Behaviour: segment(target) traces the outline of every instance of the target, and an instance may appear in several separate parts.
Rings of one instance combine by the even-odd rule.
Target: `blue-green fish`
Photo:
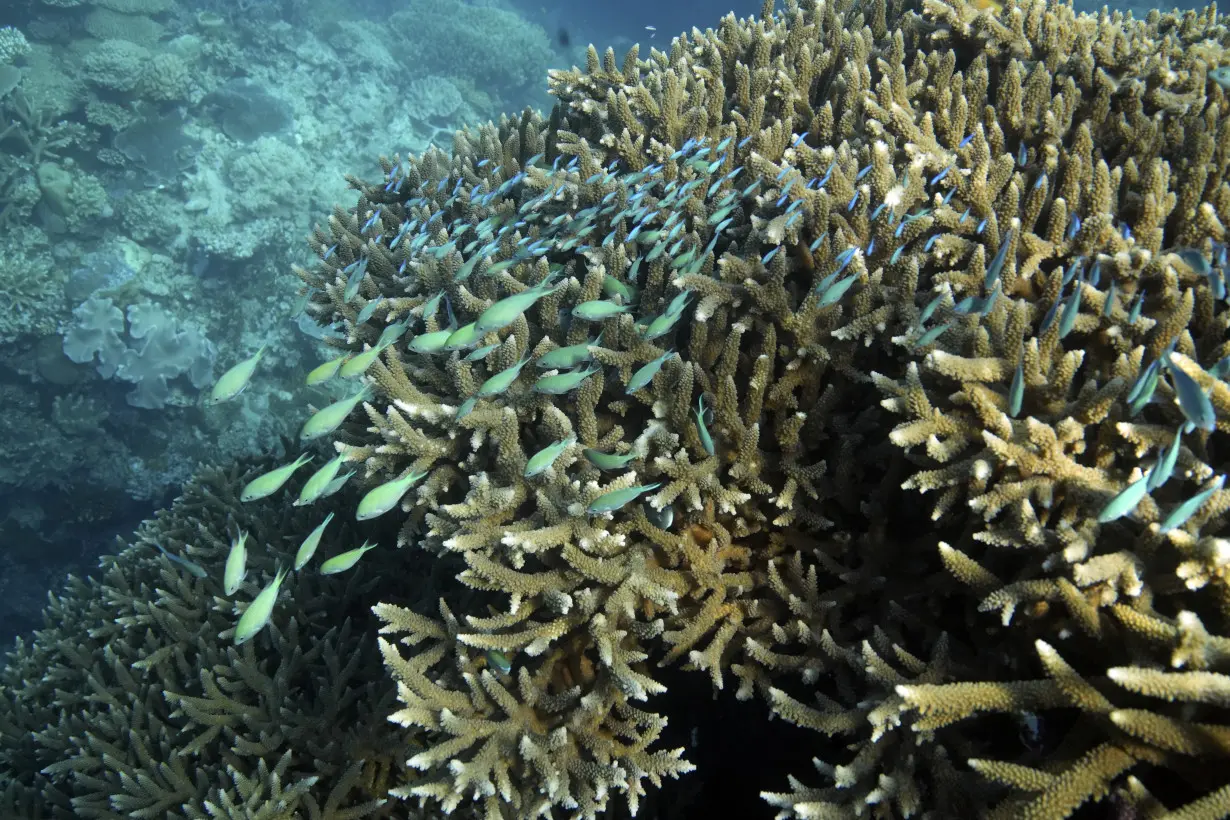
[[[646,501],[642,506],[644,514],[651,524],[660,529],[665,530],[669,530],[673,524],[674,518],[674,507],[669,505],[659,510],[655,508]]]
[[[381,346],[375,346],[353,356],[342,365],[339,371],[340,378],[353,378],[364,374],[385,348]]]
[[[1167,354],[1167,369],[1173,379],[1182,414],[1197,428],[1212,432],[1216,427],[1216,414],[1208,395],[1193,378],[1175,364]]]
[[[1098,522],[1104,524],[1115,520],[1130,513],[1147,494],[1149,477],[1152,472],[1152,467],[1146,474],[1136,481],[1130,484],[1111,499],[1098,515]]]
[[[246,564],[246,545],[247,531],[242,531],[233,541],[224,565],[223,588],[226,595],[233,595],[240,587],[247,573]]]
[[[639,293],[635,287],[626,284],[610,274],[606,274],[603,281],[602,289],[604,294],[609,297],[614,297],[618,296],[624,304],[630,304],[635,301]]]
[[[1001,245],[991,263],[986,270],[984,281],[984,286],[988,291],[999,278],[1005,263],[1006,255],[1013,238],[1015,229],[1009,229],[1005,235]]]
[[[821,293],[818,303],[818,307],[828,307],[838,302],[858,279],[858,274],[856,273],[848,277],[832,284]]]
[[[1103,307],[1101,313],[1102,316],[1108,318],[1112,315],[1113,309],[1116,303],[1117,295],[1117,286],[1116,281],[1112,279],[1108,287],[1104,300]]]
[[[503,394],[516,380],[525,364],[530,360],[527,352],[518,362],[488,378],[479,388],[476,395],[482,398],[491,398]]]
[[[1024,385],[1023,361],[1019,361],[1014,373],[1009,390],[1008,397],[1008,415],[1013,418],[1019,414],[1022,406],[1024,394]]]
[[[351,470],[333,479],[324,489],[319,498],[326,498],[338,492],[345,483],[356,474],[357,471]]]
[[[615,454],[607,453],[587,447],[583,452],[584,457],[597,468],[604,471],[613,471],[621,469],[640,456],[635,451],[624,454]]]
[[[715,456],[715,446],[711,435],[707,428],[705,420],[706,409],[704,403],[704,396],[703,393],[698,397],[698,405],[694,413],[698,434],[701,440],[702,445],[706,452],[711,456]]]
[[[293,462],[279,467],[253,479],[243,489],[240,496],[242,503],[267,497],[280,489],[295,471],[312,460],[313,456],[305,452]]]
[[[587,510],[591,514],[598,514],[616,511],[645,493],[660,488],[660,482],[648,485],[640,485],[612,491],[602,494],[589,503]]]
[[[642,332],[642,338],[648,341],[653,341],[669,332],[680,319],[681,315],[677,313],[671,313],[668,309],[668,312],[654,318]]]
[[[304,540],[296,552],[294,563],[294,570],[299,571],[310,561],[317,549],[325,529],[334,517],[332,511]]]
[[[1200,249],[1192,247],[1176,247],[1170,251],[1178,257],[1198,274],[1202,276],[1208,276],[1212,269],[1208,259]]]
[[[429,298],[421,305],[412,311],[418,315],[424,320],[430,319],[435,313],[445,293],[442,289]]]
[[[565,451],[576,443],[576,436],[571,436],[566,439],[557,441],[543,448],[529,458],[523,473],[524,477],[531,478],[546,472]]]
[[[593,300],[577,304],[572,311],[572,317],[588,321],[601,321],[629,311],[632,308],[628,305],[617,305],[612,302],[600,300]]]
[[[470,397],[463,402],[458,408],[455,415],[455,421],[459,421],[470,413],[476,405],[477,401],[476,397]]]
[[[306,385],[313,386],[327,381],[335,376],[340,368],[349,358],[351,354],[348,353],[323,363],[309,372],[305,380]]]
[[[367,551],[374,549],[376,545],[366,540],[360,547],[347,551],[331,558],[322,563],[319,572],[323,575],[337,574],[351,569]]]
[[[491,353],[495,351],[502,344],[498,342],[475,349],[464,357],[464,361],[471,362],[480,361],[484,359]]]
[[[427,476],[427,472],[412,472],[406,475],[379,485],[366,493],[360,501],[356,514],[356,520],[367,520],[380,516],[394,508],[413,485]]]
[[[1127,321],[1129,325],[1134,324],[1140,317],[1143,308],[1143,304],[1146,294],[1144,289],[1142,289],[1130,304],[1128,314]]]
[[[362,324],[366,322],[373,316],[376,309],[385,301],[384,297],[378,297],[367,302],[358,314],[356,318],[356,324]]]
[[[1065,302],[1061,315],[1058,334],[1060,339],[1064,338],[1072,329],[1079,312],[1083,291],[1082,282],[1078,280],[1072,293]]]
[[[300,433],[300,438],[304,440],[312,440],[330,434],[339,427],[354,408],[359,404],[372,396],[372,390],[370,385],[365,385],[360,391],[353,396],[333,403],[323,408],[317,412],[305,422]]]
[[[660,356],[642,366],[633,373],[626,386],[626,393],[630,395],[650,384],[663,365],[674,353],[673,349],[667,351]]]
[[[228,369],[216,382],[206,400],[206,404],[211,406],[233,398],[238,395],[247,387],[254,372],[265,352],[267,345],[262,345],[255,354]]]
[[[468,279],[472,273],[477,263],[483,256],[480,254],[475,254],[465,261],[454,276],[453,281],[458,282]]]
[[[269,622],[278,594],[281,585],[287,573],[287,568],[280,568],[273,580],[268,586],[261,590],[241,616],[235,630],[233,638],[235,644],[240,645],[248,641],[262,630]]]
[[[349,303],[359,292],[360,288],[365,276],[369,260],[365,257],[352,265],[343,293],[343,301]]]
[[[461,350],[477,345],[485,335],[477,329],[476,323],[472,322],[457,329],[448,337],[443,346],[444,350],[449,352]]]
[[[1164,534],[1175,528],[1183,525],[1213,494],[1221,489],[1225,480],[1225,475],[1218,475],[1212,486],[1181,504],[1164,519],[1159,528],[1159,533]]]
[[[200,578],[204,578],[208,576],[208,572],[198,564],[180,555],[174,554],[168,551],[159,544],[155,543],[154,546],[169,560],[173,563],[178,565],[195,577]]]
[[[375,347],[383,349],[390,346],[404,335],[409,326],[411,319],[408,317],[401,322],[387,325],[382,331]]]
[[[1134,416],[1142,408],[1148,403],[1154,393],[1159,376],[1161,364],[1160,358],[1150,363],[1138,377],[1126,396],[1126,400],[1130,406],[1130,415]]]
[[[551,395],[562,395],[578,387],[588,378],[602,369],[596,365],[584,370],[576,370],[552,375],[542,376],[535,383],[532,388],[533,392]]]
[[[547,352],[535,360],[535,367],[544,370],[567,370],[593,360],[591,348],[600,345],[602,333],[594,342],[585,342],[555,349]]]
[[[914,342],[914,346],[919,347],[924,347],[933,343],[948,329],[952,326],[952,322],[947,322],[930,329],[923,334]]]
[[[511,661],[505,654],[493,649],[486,650],[485,656],[489,667],[494,669],[503,675],[509,674],[512,667]]]
[[[1150,475],[1147,489],[1150,493],[1165,483],[1172,475],[1178,456],[1183,429],[1181,425],[1177,430],[1174,438],[1171,444],[1159,458]]]
[[[298,499],[294,502],[294,506],[303,506],[312,503],[322,497],[325,490],[336,476],[345,459],[344,454],[339,454],[327,462],[321,467],[306,481],[301,490]]]
[[[942,302],[945,294],[941,293],[931,299],[923,309],[920,314],[919,321],[920,326],[928,321]]]
[[[441,330],[420,334],[414,337],[407,346],[411,351],[422,354],[431,354],[441,352],[451,335],[455,332],[456,328],[447,328]]]
[[[543,282],[519,293],[501,299],[482,312],[475,323],[475,329],[480,335],[499,330],[512,324],[540,299],[555,291],[560,286],[552,284],[553,278],[549,276]]]
[[[677,294],[668,305],[664,315],[674,316],[679,317],[687,307],[695,292],[690,289],[686,289]]]

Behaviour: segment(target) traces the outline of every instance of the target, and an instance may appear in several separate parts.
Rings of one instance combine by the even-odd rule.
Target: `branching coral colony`
[[[341,427],[334,445],[370,484],[417,474],[401,504],[401,542],[464,557],[463,584],[507,596],[504,610],[426,616],[382,604],[383,650],[404,706],[392,719],[432,739],[409,763],[423,773],[394,792],[498,817],[598,816],[616,790],[635,808],[645,786],[689,770],[680,750],[653,749],[665,719],[636,704],[661,691],[649,660],[683,664],[821,734],[818,785],[764,796],[785,817],[993,813],[1014,817],[1064,817],[1089,800],[1114,800],[1154,816],[1186,802],[1185,818],[1230,814],[1223,759],[1230,747],[1225,719],[1230,542],[1217,537],[1227,506],[1215,448],[1230,409],[1225,268],[1230,132],[1220,114],[1228,99],[1208,73],[1222,65],[1227,32],[1213,10],[1141,20],[1025,1],[997,11],[927,0],[919,13],[886,1],[772,5],[760,17],[675,39],[669,53],[589,54],[588,69],[554,72],[550,85],[560,104],[548,122],[531,113],[456,135],[452,152],[383,162],[387,175],[312,237],[321,262],[303,271],[319,321],[345,323],[347,348],[375,388],[362,419]],[[921,536],[909,509],[926,493],[931,530]],[[1006,737],[986,713],[1005,713],[1021,725]]]
[[[589,66],[550,77],[559,104],[548,121],[531,112],[456,134],[452,151],[384,161],[385,179],[358,188],[358,207],[337,210],[311,240],[320,262],[301,271],[318,321],[344,325],[341,356],[312,374],[364,382],[305,424],[305,438],[329,438],[338,454],[321,486],[343,469],[359,470],[358,517],[393,525],[402,554],[464,560],[461,583],[502,606],[480,610],[441,603],[435,613],[382,602],[383,654],[402,703],[392,720],[415,731],[392,794],[490,818],[599,817],[617,791],[635,811],[646,787],[689,771],[681,749],[656,748],[666,718],[652,711],[656,664],[680,664],[814,732],[818,774],[801,774],[765,797],[783,817],[942,816],[1062,817],[1099,800],[1130,816],[1221,817],[1229,813],[1228,541],[1218,537],[1229,501],[1215,449],[1230,424],[1225,266],[1230,132],[1222,119],[1225,29],[1212,9],[1175,17],[1076,16],[1068,6],[1010,2],[1002,11],[924,0],[921,10],[840,0],[786,8],[676,39],[669,53],[589,54]]]

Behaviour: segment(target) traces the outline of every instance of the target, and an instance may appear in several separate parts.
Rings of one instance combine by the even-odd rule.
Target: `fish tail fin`
[[[457,322],[451,303],[451,299],[449,294],[445,293],[444,300],[447,315],[449,320],[450,326],[454,328],[458,327]]]

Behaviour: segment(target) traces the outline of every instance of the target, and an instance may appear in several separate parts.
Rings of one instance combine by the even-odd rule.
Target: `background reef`
[[[1036,2],[989,8],[932,0],[921,4],[788,3],[672,40],[669,51],[586,52],[585,67],[550,73],[551,114],[532,109],[452,133],[443,146],[380,159],[380,175],[349,177],[355,204],[333,207],[295,267],[306,314],[343,370],[334,393],[286,392],[287,408],[356,394],[355,412],[314,439],[358,473],[337,495],[292,507],[300,479],[272,499],[240,504],[239,487],[270,465],[204,473],[92,582],[75,581],[51,603],[48,628],[11,654],[3,678],[4,808],[18,816],[513,817],[688,816],[716,738],[738,729],[695,701],[747,702],[799,758],[737,782],[779,817],[1067,817],[1082,809],[1116,817],[1227,817],[1227,782],[1225,461],[1217,451],[1230,409],[1225,226],[1230,215],[1225,26],[1214,10],[1135,18]],[[126,383],[126,401],[150,403],[216,355],[188,322],[99,293],[75,308],[60,349]],[[268,631],[238,648],[230,640],[237,613],[327,513],[337,517],[321,556],[371,540],[379,547],[340,577],[302,570],[289,579]],[[218,581],[228,542],[242,529],[254,533],[255,570],[233,601]],[[147,337],[177,352],[175,366],[144,362]],[[228,83],[212,104],[233,109],[252,87]],[[156,544],[205,568],[200,578],[151,549]],[[406,476],[381,516],[362,513]]]
[[[552,33],[511,5],[465,3],[177,2],[162,0],[19,0],[0,5],[0,285],[7,307],[0,319],[0,439],[0,536],[8,546],[0,584],[0,635],[6,640],[34,626],[46,592],[68,573],[92,567],[114,533],[125,533],[169,498],[202,465],[262,452],[293,428],[291,395],[326,330],[305,319],[289,269],[304,256],[300,239],[334,202],[353,203],[344,174],[374,172],[379,153],[421,151],[434,140],[446,142],[459,121],[488,119],[506,108],[547,104],[542,80],[548,67],[581,59],[562,52]],[[212,377],[213,365],[248,355],[268,344],[263,381],[236,406],[205,408],[199,391]]]

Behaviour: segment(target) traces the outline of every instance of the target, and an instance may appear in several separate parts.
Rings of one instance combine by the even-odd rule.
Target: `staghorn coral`
[[[455,136],[452,153],[386,161],[383,183],[361,184],[358,208],[336,212],[312,240],[322,264],[299,274],[314,291],[317,321],[344,323],[354,353],[379,344],[364,424],[343,429],[339,447],[373,481],[422,470],[426,477],[404,500],[401,541],[466,559],[462,583],[508,596],[502,611],[427,619],[389,608],[380,612],[417,654],[384,645],[406,707],[395,719],[435,737],[433,750],[411,758],[429,779],[397,790],[454,806],[468,793],[490,817],[545,814],[553,803],[596,817],[616,789],[636,807],[643,780],[684,772],[683,759],[660,756],[656,772],[636,759],[656,734],[624,720],[629,746],[611,751],[591,735],[617,709],[660,692],[646,659],[706,672],[719,690],[733,673],[740,698],[763,697],[774,713],[841,741],[818,758],[831,787],[765,795],[786,816],[921,812],[936,805],[1058,816],[1103,795],[1139,762],[1188,771],[1145,720],[1050,739],[1050,765],[1075,767],[1051,795],[1020,796],[1020,782],[976,776],[965,761],[1029,753],[995,735],[957,733],[919,713],[913,694],[928,687],[1009,686],[1039,666],[1033,643],[1043,635],[1075,649],[1096,675],[1167,660],[1111,635],[1103,609],[1118,605],[1162,621],[1150,603],[1170,589],[1220,584],[1220,551],[1193,536],[1223,508],[1219,486],[1196,518],[1160,537],[1157,527],[1100,523],[1113,496],[1142,473],[1142,457],[1171,443],[1183,409],[1161,400],[1133,422],[1127,394],[1147,363],[1177,346],[1172,361],[1225,412],[1218,380],[1202,370],[1227,354],[1216,338],[1225,327],[1223,264],[1220,92],[1204,81],[1225,34],[1211,11],[1174,18],[1083,17],[1039,3],[1011,6],[1004,15],[930,2],[919,15],[880,2],[865,8],[768,4],[760,21],[725,20],[644,59],[589,52],[588,68],[551,75],[559,106],[548,122],[530,114]],[[1142,500],[1137,513],[1147,526],[1216,474],[1199,436],[1186,438],[1173,480]],[[565,402],[524,365],[562,347],[584,351]],[[1022,720],[1074,705],[1043,686],[1022,682],[1025,697],[998,701]],[[536,286],[541,294],[501,321],[471,328],[496,303]],[[584,447],[629,455],[623,474],[606,476],[577,451]],[[575,439],[540,476],[525,477],[528,457],[554,441]],[[425,353],[447,335],[440,295],[461,327],[451,353]],[[645,495],[610,515],[587,515],[614,491]],[[407,345],[377,340],[402,319],[424,330]],[[1166,799],[1195,799],[1216,783],[1188,776]],[[486,670],[475,649],[512,656],[508,675]],[[646,362],[659,362],[662,374],[637,390],[624,389]],[[1178,390],[1173,374],[1148,390],[1167,400]],[[997,643],[989,658],[975,654],[988,633]],[[1115,795],[1142,805],[1144,786]]]
[[[189,484],[176,504],[141,527],[132,545],[102,560],[102,574],[91,580],[71,578],[66,589],[53,596],[44,629],[12,651],[0,676],[0,812],[4,817],[109,818],[311,817],[331,820],[387,816],[395,802],[385,800],[386,783],[402,770],[400,746],[383,719],[394,701],[392,687],[383,676],[374,642],[361,640],[365,610],[372,600],[404,595],[375,575],[359,573],[340,579],[300,574],[285,590],[270,633],[240,648],[229,641],[238,605],[222,595],[221,570],[231,538],[240,530],[249,531],[249,578],[239,598],[250,598],[327,510],[304,511],[275,501],[240,505],[238,490],[268,463],[226,471],[208,471]],[[372,532],[356,533],[350,525],[336,520],[321,549],[330,551]],[[202,566],[209,575],[199,580],[155,551],[155,543]],[[321,507],[354,505],[355,497],[344,491]]]

